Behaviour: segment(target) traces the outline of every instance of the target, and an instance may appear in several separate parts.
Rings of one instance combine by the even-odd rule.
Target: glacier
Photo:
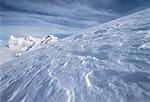
[[[78,33],[74,35],[70,36],[55,44],[42,47],[41,48],[24,54],[20,57],[16,59],[6,63],[0,66],[0,98],[1,102],[149,102],[150,100],[150,33],[150,8],[141,11],[112,21],[86,30]]]

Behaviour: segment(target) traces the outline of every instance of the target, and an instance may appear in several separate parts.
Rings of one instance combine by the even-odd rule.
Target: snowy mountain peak
[[[25,36],[25,40],[30,41],[36,42],[38,39],[39,38],[35,38],[30,35],[29,34],[26,38]]]
[[[12,35],[10,35],[9,40],[14,40],[16,38]]]
[[[10,35],[10,37],[8,41],[8,48],[15,50],[22,51],[27,51],[33,49],[31,48],[35,48],[36,45],[36,48],[38,44],[38,46],[42,46],[44,44],[51,44],[56,43],[58,39],[52,35],[45,37],[41,38],[33,37],[30,35],[26,37],[17,37],[19,38],[12,36],[14,35]]]

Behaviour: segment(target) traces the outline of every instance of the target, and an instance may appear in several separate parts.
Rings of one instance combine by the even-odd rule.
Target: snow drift
[[[146,10],[133,14],[117,20],[112,21],[96,27],[87,30],[79,33],[70,37],[66,38],[61,42],[53,45],[49,45],[45,47],[39,49],[25,54],[17,59],[9,62],[0,66],[1,71],[0,82],[0,98],[1,102],[68,102],[149,102],[150,98],[150,50],[149,46],[150,38],[150,9],[146,9]]]

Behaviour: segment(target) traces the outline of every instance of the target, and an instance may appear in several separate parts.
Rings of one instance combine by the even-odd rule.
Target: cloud
[[[150,0],[13,0],[13,3],[12,0],[1,0],[1,9],[4,10],[12,10],[22,12],[34,13],[32,12],[43,14],[49,14],[49,10],[46,9],[52,9],[50,8],[54,6],[61,7],[61,6],[68,7],[73,7],[70,9],[77,8],[79,4],[80,5],[88,6],[98,10],[109,10],[109,11],[117,13],[122,14],[129,12],[131,13],[137,10],[139,10],[150,7]],[[71,6],[74,5],[76,6]]]
[[[2,20],[0,27],[0,28],[4,28],[3,29],[0,33],[4,34],[11,33],[22,33],[22,34],[34,32],[37,33],[45,32],[43,33],[47,34],[52,32],[57,33],[63,33],[61,32],[68,33],[66,32],[71,33],[71,32],[75,33],[82,30],[90,27],[95,26],[100,24],[122,16],[145,8],[150,7],[150,0],[0,0],[0,16]]]
[[[120,14],[127,14],[135,12],[135,11],[144,9],[150,7],[150,0],[92,0],[87,4],[90,6],[96,9],[102,10],[101,9],[109,10],[110,12],[114,12]]]

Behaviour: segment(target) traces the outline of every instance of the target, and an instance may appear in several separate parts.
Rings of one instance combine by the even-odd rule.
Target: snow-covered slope
[[[0,78],[0,98],[1,102],[149,102],[150,98],[150,45],[149,47],[150,39],[150,8],[145,10],[125,17],[93,28],[87,30],[70,37],[64,39],[63,41],[53,45],[49,45],[38,50],[27,53],[15,60],[0,66],[1,71]]]
[[[15,58],[16,54],[17,53],[19,53],[17,51],[9,49],[10,48],[2,47],[0,45],[0,64],[6,63],[7,62]]]

